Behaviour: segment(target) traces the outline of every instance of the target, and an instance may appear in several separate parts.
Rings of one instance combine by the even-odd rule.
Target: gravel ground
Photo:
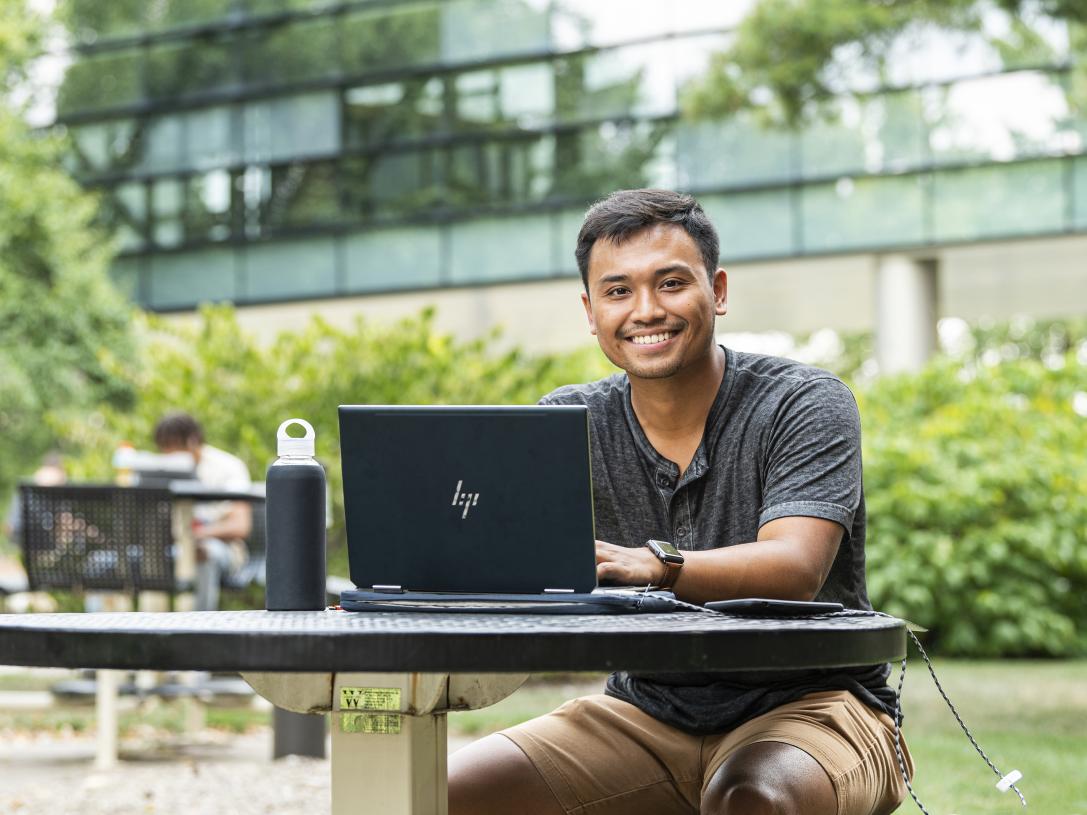
[[[273,762],[270,757],[272,734],[268,728],[241,735],[202,731],[197,738],[163,740],[161,736],[149,734],[146,739],[126,739],[121,748],[122,761],[112,770],[96,770],[93,765],[94,739],[70,734],[5,734],[0,741],[0,813],[24,815],[289,815],[328,812],[330,807],[329,761],[289,757]],[[450,739],[451,752],[468,741]]]

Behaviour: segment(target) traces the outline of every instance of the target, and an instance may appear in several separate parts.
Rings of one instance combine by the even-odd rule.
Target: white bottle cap
[[[285,421],[280,425],[277,434],[277,452],[279,456],[313,456],[315,452],[315,430],[305,419],[293,418]],[[306,430],[304,437],[292,437],[287,434],[287,428],[293,424],[298,424]]]

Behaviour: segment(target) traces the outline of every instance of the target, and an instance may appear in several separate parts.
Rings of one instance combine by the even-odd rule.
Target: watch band
[[[661,560],[665,567],[665,572],[664,576],[657,586],[661,589],[669,589],[673,586],[677,579],[681,570],[683,564]]]

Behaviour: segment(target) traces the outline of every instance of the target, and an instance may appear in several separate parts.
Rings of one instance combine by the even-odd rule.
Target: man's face
[[[713,346],[715,317],[726,313],[727,278],[723,268],[715,270],[711,281],[695,241],[678,225],[658,224],[636,234],[620,245],[607,240],[597,241],[591,250],[588,267],[588,294],[581,294],[591,329],[608,359],[634,377],[649,379],[670,377],[709,354]]]

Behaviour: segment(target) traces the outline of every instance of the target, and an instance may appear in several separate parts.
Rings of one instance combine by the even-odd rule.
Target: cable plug
[[[1013,770],[1001,778],[996,784],[997,789],[1002,792],[1006,792],[1013,787],[1013,785],[1022,779],[1022,773],[1017,770]]]

